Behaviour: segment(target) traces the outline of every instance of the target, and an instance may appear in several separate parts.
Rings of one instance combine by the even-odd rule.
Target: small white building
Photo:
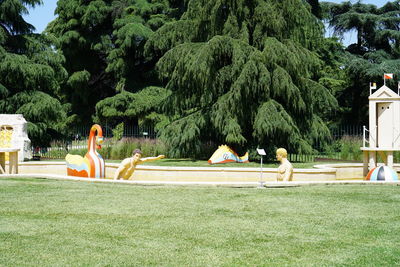
[[[15,148],[19,149],[18,157],[18,161],[22,161],[25,159],[32,159],[31,147],[31,143],[28,137],[27,132],[27,123],[22,114],[0,114],[0,148]]]
[[[400,151],[400,96],[385,85],[369,96],[369,131],[364,127],[364,138],[363,147],[360,148],[364,153],[364,175],[368,174],[368,169],[376,168],[377,160],[377,153],[378,153],[386,165],[393,168],[393,151]],[[366,132],[369,132],[369,136],[368,141],[366,138]]]

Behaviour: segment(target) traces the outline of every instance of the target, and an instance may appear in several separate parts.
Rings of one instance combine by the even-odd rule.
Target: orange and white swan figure
[[[88,151],[85,156],[67,154],[65,159],[67,166],[67,175],[72,176],[84,177],[95,178],[105,178],[105,165],[104,160],[101,155],[97,152],[96,148],[100,149],[103,142],[103,138],[102,129],[98,124],[94,124],[91,128],[90,131],[88,143]]]

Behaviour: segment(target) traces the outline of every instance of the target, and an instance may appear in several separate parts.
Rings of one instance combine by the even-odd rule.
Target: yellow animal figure
[[[231,148],[226,145],[222,145],[218,147],[218,148],[213,154],[208,161],[209,164],[223,163],[234,162],[243,163],[247,163],[249,162],[248,157],[248,152],[246,152],[244,156],[240,157]]]
[[[6,126],[4,125],[0,127],[0,148],[11,148],[11,144],[13,132],[13,128],[10,126]],[[8,161],[9,161],[9,157],[8,153],[5,153],[5,160]]]

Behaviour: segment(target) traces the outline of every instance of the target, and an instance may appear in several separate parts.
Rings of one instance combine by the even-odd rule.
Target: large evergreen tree
[[[52,49],[55,39],[48,35],[32,34],[34,27],[25,21],[21,15],[28,13],[26,6],[34,7],[42,2],[39,0],[9,0],[0,2],[0,113],[14,114],[13,113],[23,114],[28,122],[28,129],[29,135],[34,145],[43,145],[49,142],[56,133],[61,131],[68,122],[67,113],[69,105],[62,105],[59,100],[59,83],[66,78],[66,73],[62,65],[64,58]]]
[[[111,48],[112,44],[110,39],[112,34],[112,7],[106,3],[112,2],[110,1],[58,0],[55,12],[58,15],[56,19],[49,24],[46,31],[55,35],[59,41],[57,48],[62,52],[66,59],[65,63],[65,67],[69,74],[69,78],[62,86],[62,93],[65,97],[65,100],[72,104],[72,113],[77,115],[77,123],[90,123],[95,104],[100,100],[112,94],[114,89],[115,83],[110,74],[105,72],[107,55]]]
[[[153,112],[157,110],[160,104],[168,94],[167,90],[159,85],[158,79],[154,71],[155,64],[159,58],[154,55],[149,57],[144,54],[144,45],[153,32],[166,23],[174,20],[180,17],[184,9],[184,3],[181,1],[170,1],[163,0],[159,1],[130,1],[128,5],[122,9],[120,17],[115,19],[114,26],[114,48],[110,52],[108,58],[108,65],[106,71],[111,72],[117,82],[116,88],[117,95],[100,100],[96,105],[96,113],[95,120],[101,122],[107,122],[112,125],[122,121],[131,124],[143,124],[146,119],[153,124],[159,120],[160,114]]]
[[[319,71],[323,65],[316,52],[322,45],[322,26],[313,14],[307,1],[299,0],[220,0],[216,1],[192,0],[187,3],[188,8],[180,20],[166,24],[154,33],[146,44],[147,53],[155,57],[162,56],[157,65],[160,76],[163,80],[167,89],[172,92],[165,102],[165,112],[173,118],[170,123],[162,132],[162,137],[171,147],[175,156],[189,156],[198,154],[202,142],[211,141],[228,144],[239,150],[244,147],[249,148],[259,145],[273,150],[275,146],[283,146],[298,152],[309,152],[314,141],[330,135],[323,119],[324,113],[336,106],[336,100],[327,89],[317,82],[320,77]]]
[[[131,100],[136,98],[133,94],[149,86],[157,85],[157,78],[154,74],[155,59],[145,57],[143,50],[144,44],[151,34],[165,23],[179,17],[182,11],[180,1],[155,0],[151,1],[141,0],[98,0],[94,1],[76,0],[58,0],[56,12],[58,16],[46,29],[57,36],[60,41],[60,48],[66,58],[66,68],[70,74],[70,78],[62,87],[66,100],[71,103],[73,113],[78,115],[78,123],[92,122],[92,115],[96,121],[107,121],[113,124],[120,120],[128,121],[135,123],[138,119],[130,112],[113,112],[115,104],[123,110],[130,109],[127,104],[134,105]],[[148,96],[146,92],[140,96]],[[150,86],[146,91],[152,90]],[[121,102],[125,104],[121,108]]]

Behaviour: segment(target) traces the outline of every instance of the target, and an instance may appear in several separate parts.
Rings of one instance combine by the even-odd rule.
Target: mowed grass
[[[245,188],[199,187],[139,186],[86,182],[15,178],[11,179],[0,179],[0,266],[283,266],[394,266],[400,264],[400,187],[391,185],[361,185],[311,186],[267,189]]]

